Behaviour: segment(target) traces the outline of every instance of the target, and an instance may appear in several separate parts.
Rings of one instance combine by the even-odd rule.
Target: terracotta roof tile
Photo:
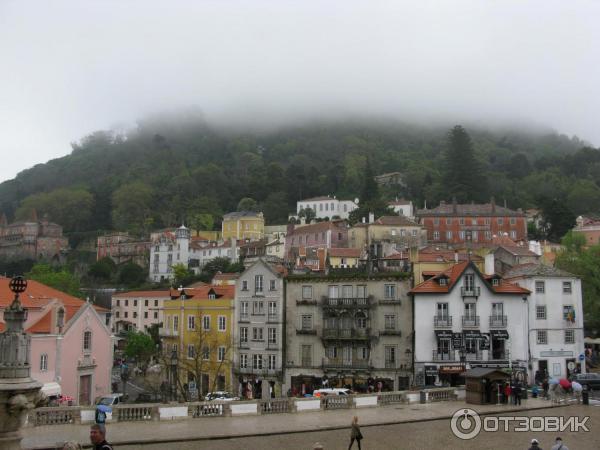
[[[431,209],[419,209],[416,214],[418,217],[433,216],[522,216],[526,215],[522,212],[516,211],[490,203],[480,204],[464,204],[442,203],[438,206]]]
[[[356,258],[360,257],[361,253],[361,250],[357,248],[333,248],[329,249],[329,255],[335,257],[352,257]]]
[[[147,290],[145,291],[134,291],[122,292],[116,293],[111,296],[114,298],[121,298],[126,297],[130,298],[135,297],[170,297],[170,290]]]

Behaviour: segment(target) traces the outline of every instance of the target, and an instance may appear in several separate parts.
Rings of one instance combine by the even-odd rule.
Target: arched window
[[[83,348],[84,352],[88,352],[91,351],[92,347],[92,332],[90,331],[84,331],[83,338]]]

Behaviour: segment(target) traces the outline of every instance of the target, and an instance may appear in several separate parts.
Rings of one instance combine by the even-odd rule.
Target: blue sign
[[[579,356],[579,360],[582,361],[586,360],[585,359],[585,355],[584,354],[580,354]]]

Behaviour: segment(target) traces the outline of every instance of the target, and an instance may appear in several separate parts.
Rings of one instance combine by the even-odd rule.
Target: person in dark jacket
[[[540,448],[539,445],[539,441],[535,438],[531,440],[531,448],[530,446],[529,450],[542,450],[541,446]]]
[[[93,450],[113,450],[112,446],[105,440],[106,434],[106,429],[104,424],[93,424],[90,429],[90,440],[93,445]]]
[[[349,450],[351,449],[355,440],[357,441],[358,445],[358,449],[361,450],[361,441],[363,437],[358,424],[358,417],[354,416],[352,421],[351,428],[351,440],[348,449]]]

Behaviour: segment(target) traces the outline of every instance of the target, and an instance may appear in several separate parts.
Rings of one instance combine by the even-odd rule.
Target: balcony
[[[434,327],[437,328],[441,328],[452,327],[452,316],[441,316],[435,315],[433,321],[434,319]]]
[[[505,315],[501,316],[490,316],[489,319],[489,327],[492,328],[506,328],[507,326],[507,317],[508,316]]]
[[[310,335],[316,335],[317,333],[316,329],[312,328],[297,328],[296,331],[297,334]]]
[[[479,316],[462,316],[462,324],[463,328],[468,327],[479,327],[480,325],[480,320]]]
[[[395,336],[399,337],[402,335],[401,330],[393,329],[385,329],[379,331],[379,336]]]
[[[240,313],[240,316],[239,321],[242,322],[249,322],[249,316],[246,312],[246,314]]]
[[[385,299],[380,299],[378,302],[379,305],[394,305],[401,306],[402,304],[401,300],[399,299],[383,298]]]
[[[247,367],[242,367],[238,365],[236,368],[239,374],[250,374],[257,375],[265,377],[268,376],[273,377],[281,375],[281,369],[268,369],[264,368],[258,369],[259,368],[253,369],[250,365]]]
[[[276,314],[268,314],[267,318],[267,322],[271,323],[275,323],[279,322],[279,316]]]
[[[466,361],[482,361],[483,359],[483,354],[481,350],[477,350],[477,351],[470,352],[466,352],[465,355]]]
[[[455,360],[453,351],[440,349],[434,349],[432,353],[432,360],[435,361],[453,361]]]
[[[162,337],[178,337],[179,335],[179,331],[177,330],[173,330],[166,328],[160,328],[159,331],[159,336]]]
[[[323,328],[323,339],[331,339],[342,340],[346,339],[348,340],[357,339],[361,340],[365,339],[369,339],[370,329],[362,328],[355,328],[351,329],[341,328]]]
[[[270,342],[268,342],[267,345],[267,350],[272,350],[276,351],[280,350],[280,345],[275,342],[276,343]]]
[[[461,287],[461,296],[464,297],[479,297],[480,295],[480,287],[470,286],[465,286]]]
[[[370,306],[369,298],[365,297],[359,298],[339,298],[323,297],[323,307],[350,308],[365,308]]]
[[[368,369],[369,365],[367,360],[345,360],[341,358],[323,358],[323,369]]]
[[[302,299],[298,300],[297,298],[296,302],[296,306],[297,305],[316,306],[318,303],[316,299]]]

